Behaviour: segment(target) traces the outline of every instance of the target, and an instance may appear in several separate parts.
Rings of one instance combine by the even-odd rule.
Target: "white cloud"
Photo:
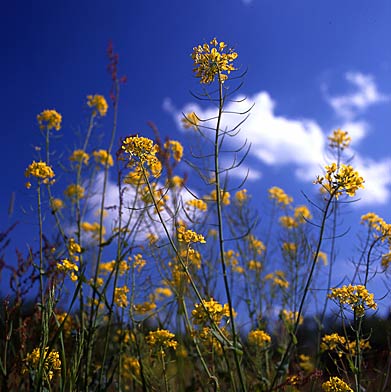
[[[321,173],[323,167],[326,162],[329,129],[325,133],[314,119],[294,118],[275,114],[275,104],[268,92],[262,91],[244,100],[242,96],[236,97],[236,102],[227,103],[223,117],[221,129],[233,129],[244,117],[234,113],[245,112],[254,103],[253,107],[247,120],[241,126],[241,130],[235,138],[226,138],[228,143],[236,143],[233,148],[241,145],[246,141],[252,145],[249,155],[267,165],[279,166],[288,165],[297,178],[303,181],[309,181]],[[359,193],[358,197],[362,198],[360,205],[367,204],[385,204],[391,196],[389,188],[391,184],[391,160],[385,159],[371,160],[354,151],[354,147],[365,138],[369,127],[368,122],[356,120],[350,116],[344,116],[349,110],[356,113],[370,105],[388,99],[383,95],[379,93],[372,77],[356,73],[348,73],[346,78],[359,88],[354,94],[331,98],[335,107],[343,117],[343,121],[341,128],[348,131],[352,138],[352,147],[351,152],[354,157],[353,165],[365,179],[365,189]],[[181,122],[184,113],[194,111],[200,119],[210,119],[200,123],[203,126],[213,128],[216,124],[217,109],[213,107],[202,108],[196,104],[185,105],[182,110],[177,110],[170,100],[166,100],[164,105],[166,110],[172,114],[179,128],[183,130]],[[257,167],[253,173],[253,164],[250,168],[250,178],[255,179],[261,174]],[[247,168],[243,167],[238,175],[244,176]],[[204,129],[206,134],[210,130]]]
[[[328,96],[327,87],[325,89],[326,99],[335,111],[337,115],[347,120],[351,120],[364,111],[369,106],[382,102],[388,101],[389,97],[379,92],[373,76],[364,74],[357,72],[347,72],[345,75],[345,79],[354,86],[356,91],[346,95]]]
[[[389,201],[390,195],[391,175],[390,177],[391,167],[391,159],[384,159],[380,161],[376,161],[358,156],[355,156],[354,164],[353,165],[358,171],[365,181],[364,185],[365,189],[359,191],[357,194],[360,199],[360,206],[366,205],[377,204],[384,205]]]

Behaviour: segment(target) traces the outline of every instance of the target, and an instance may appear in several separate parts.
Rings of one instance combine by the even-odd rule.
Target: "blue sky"
[[[351,133],[354,141],[352,149],[357,167],[366,179],[366,190],[360,193],[361,203],[350,208],[352,214],[344,218],[344,228],[356,225],[362,212],[373,211],[390,221],[389,205],[391,200],[391,160],[389,152],[391,113],[391,49],[389,43],[391,32],[391,4],[388,0],[368,1],[259,0],[139,1],[69,1],[55,2],[37,0],[33,2],[10,2],[2,7],[0,27],[3,45],[1,66],[2,150],[1,158],[2,177],[0,221],[2,230],[17,219],[23,221],[19,233],[25,238],[33,228],[32,218],[20,213],[21,207],[28,205],[29,193],[24,187],[24,171],[34,155],[33,146],[42,142],[35,116],[44,109],[54,108],[63,115],[63,126],[57,148],[70,150],[79,146],[73,132],[86,125],[87,112],[84,105],[86,95],[93,93],[109,94],[110,82],[106,69],[107,61],[105,52],[109,39],[120,56],[120,72],[128,77],[128,83],[122,87],[118,137],[134,133],[152,135],[145,122],[152,119],[164,135],[179,140],[188,137],[180,128],[178,119],[181,113],[193,107],[194,101],[188,91],[197,89],[198,83],[192,74],[191,53],[193,46],[216,37],[235,47],[239,55],[237,62],[247,73],[241,94],[247,97],[247,104],[256,103],[241,135],[253,144],[248,163],[253,180],[246,185],[251,193],[266,195],[266,190],[273,185],[281,186],[294,196],[297,202],[304,202],[301,190],[310,195],[314,188],[311,184],[324,160],[327,135],[334,129],[341,127]],[[15,210],[11,218],[6,214],[12,191],[16,194]],[[197,106],[197,113],[202,117],[210,108]],[[109,129],[110,122],[108,118],[102,124],[102,129]]]

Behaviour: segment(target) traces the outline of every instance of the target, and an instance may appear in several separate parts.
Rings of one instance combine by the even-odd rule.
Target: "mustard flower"
[[[194,208],[199,210],[202,211],[207,211],[207,205],[203,200],[199,199],[191,199],[186,202],[186,206],[190,207],[194,207]]]
[[[140,364],[138,359],[134,357],[128,356],[123,356],[121,363],[122,363],[123,372],[122,373],[125,379],[127,375],[133,375],[131,376],[139,377],[140,373]]]
[[[194,324],[199,325],[209,322],[211,318],[216,324],[220,324],[224,316],[225,318],[230,316],[228,304],[222,305],[217,301],[212,298],[208,301],[206,300],[202,300],[203,304],[196,304],[192,311],[193,321],[194,319]]]
[[[178,343],[175,339],[175,334],[174,334],[167,330],[162,329],[158,329],[155,331],[150,331],[146,338],[146,343],[152,348],[158,348],[161,352],[161,354],[164,354],[164,350],[168,348],[173,348],[175,351]]]
[[[64,203],[61,199],[57,198],[52,198],[50,202],[51,207],[53,212],[56,212],[64,208]]]
[[[127,137],[122,143],[121,147],[129,156],[129,167],[140,165],[143,168],[145,164],[150,170],[152,175],[156,178],[160,176],[162,170],[162,166],[160,160],[155,156],[159,151],[159,147],[150,139],[143,137],[139,137],[138,135],[136,136]]]
[[[39,126],[41,130],[47,129],[48,130],[54,129],[58,131],[61,129],[61,125],[62,117],[56,110],[44,110],[44,111],[37,115],[37,118]]]
[[[171,150],[173,157],[176,162],[180,162],[183,156],[183,147],[180,142],[172,140],[168,140],[170,141],[165,142],[164,147],[166,150]]]
[[[280,313],[280,317],[288,326],[292,326],[296,323],[298,316],[298,312],[290,311],[283,309]],[[301,315],[298,324],[298,325],[302,325],[304,321],[303,317]]]
[[[73,262],[67,259],[64,259],[57,263],[57,269],[62,272],[67,272],[78,271],[78,266]]]
[[[303,205],[299,206],[297,206],[294,211],[294,217],[296,221],[300,224],[306,223],[308,220],[312,219],[312,216],[307,206]]]
[[[241,205],[243,204],[248,200],[247,189],[243,189],[238,191],[237,191],[235,195],[235,199],[238,204]]]
[[[268,346],[271,342],[271,338],[269,334],[262,330],[254,330],[249,332],[248,337],[248,341],[250,345],[256,346],[260,348],[264,348]]]
[[[184,242],[188,244],[193,243],[206,243],[205,239],[204,239],[203,235],[199,234],[191,230],[186,230],[185,226],[181,226],[177,229],[177,233],[178,241],[180,242]]]
[[[250,260],[247,265],[248,269],[253,271],[260,272],[262,271],[262,263],[258,261],[252,260]]]
[[[298,223],[297,222],[293,217],[287,216],[281,216],[279,219],[279,221],[282,227],[289,229],[297,228],[298,227]]]
[[[326,174],[323,176],[318,176],[314,183],[322,185],[322,190],[334,195],[338,199],[339,196],[345,193],[350,197],[354,197],[357,190],[364,187],[364,180],[354,168],[350,165],[341,164],[339,167],[335,162],[330,165],[325,166]]]
[[[365,309],[371,309],[375,310],[377,308],[377,304],[374,301],[374,294],[369,293],[364,285],[357,285],[355,286],[351,285],[345,286],[338,288],[333,288],[328,296],[329,298],[337,300],[340,305],[349,305],[352,310],[354,311],[357,316],[361,317],[365,314]]]
[[[76,201],[81,199],[84,198],[85,194],[85,189],[81,185],[75,184],[71,184],[65,189],[64,194],[66,196],[70,199],[72,203],[76,203]]]
[[[352,388],[342,380],[338,377],[334,376],[336,377],[330,377],[330,379],[322,384],[322,390],[325,392],[354,392]]]
[[[196,130],[198,129],[199,121],[199,119],[195,113],[196,112],[191,112],[186,114],[185,114],[183,118],[182,119],[182,124],[186,129],[193,128]]]
[[[93,109],[93,115],[95,116],[98,114],[102,117],[106,115],[108,109],[108,105],[105,98],[101,95],[88,95],[87,98],[87,105]]]
[[[113,158],[111,154],[109,154],[107,150],[100,149],[100,150],[95,151],[94,150],[92,154],[94,158],[96,163],[104,166],[106,165],[109,167],[113,166],[114,162],[113,163]]]
[[[331,148],[335,148],[343,150],[349,146],[351,141],[351,137],[349,136],[347,131],[344,131],[340,129],[336,129],[338,130],[334,130],[331,136],[328,136],[329,144]]]
[[[114,296],[114,300],[115,304],[119,306],[124,308],[128,306],[129,303],[127,298],[127,294],[130,290],[129,289],[125,284],[123,287],[116,287],[115,289]]]
[[[45,184],[49,184],[54,182],[54,180],[51,180],[55,175],[51,167],[44,162],[41,161],[37,162],[33,161],[26,169],[24,174],[26,178],[33,177],[34,177],[39,181],[37,182],[42,182]]]
[[[238,57],[237,53],[232,50],[234,49],[228,49],[224,42],[218,42],[215,37],[210,43],[210,45],[206,43],[193,48],[192,58],[194,62],[194,71],[198,79],[199,77],[202,84],[209,84],[213,82],[216,76],[218,77],[219,81],[223,82],[228,79],[228,74],[236,69],[232,63]]]
[[[49,347],[45,347],[43,355],[45,359],[43,365],[44,375],[45,381],[51,381],[53,377],[55,372],[60,372],[61,368],[61,363],[58,351],[53,350],[49,352]],[[37,347],[23,359],[23,364],[22,373],[24,374],[30,371],[37,371],[40,363],[41,352],[39,347]]]
[[[105,235],[106,230],[104,226],[100,227],[102,226],[97,222],[92,223],[86,222],[82,222],[81,225],[81,229],[91,234],[92,238],[98,240],[101,232],[102,236]]]
[[[75,162],[78,165],[83,164],[88,166],[90,155],[81,149],[79,149],[74,151],[73,152],[69,159],[71,162]]]
[[[311,360],[311,359],[308,355],[302,354],[300,354],[299,357],[299,367],[304,371],[308,373],[312,372],[314,369],[314,365]]]
[[[149,301],[138,304],[134,304],[133,307],[134,311],[139,314],[146,314],[156,309],[157,305],[153,302]]]
[[[266,249],[266,247],[261,240],[257,239],[254,235],[251,234],[245,237],[248,242],[248,244],[252,251],[254,251],[256,254],[261,255]]]
[[[230,194],[229,192],[224,190],[220,190],[220,197],[222,205],[229,205],[230,203]],[[217,195],[216,190],[213,190],[210,194],[210,195],[205,196],[204,199],[208,201],[217,201]]]
[[[390,234],[391,232],[391,225],[387,224],[384,220],[384,219],[380,217],[376,214],[372,212],[367,213],[361,216],[361,224],[367,224],[369,228],[374,230],[380,233],[384,238]]]
[[[289,283],[286,279],[285,277],[285,273],[282,271],[278,270],[273,273],[268,273],[270,274],[265,275],[264,279],[267,280],[271,280],[273,285],[282,288],[287,288],[289,287]]]
[[[276,186],[274,186],[268,190],[269,198],[273,200],[278,204],[282,206],[287,206],[293,202],[293,198],[287,195],[284,191],[284,190]]]

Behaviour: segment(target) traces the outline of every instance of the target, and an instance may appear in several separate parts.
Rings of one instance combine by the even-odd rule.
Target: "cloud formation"
[[[348,72],[345,74],[345,78],[356,90],[345,95],[329,96],[326,86],[324,90],[327,102],[331,105],[337,115],[347,120],[351,120],[361,113],[365,111],[369,106],[389,100],[389,97],[381,93],[380,93],[374,80],[373,76],[364,74],[357,72]]]
[[[240,126],[241,130],[235,138],[227,138],[228,143],[235,142],[237,147],[246,141],[251,143],[250,156],[266,165],[279,166],[287,166],[298,179],[306,181],[313,179],[320,173],[320,167],[326,163],[328,144],[327,136],[330,130],[324,131],[315,119],[301,118],[293,118],[275,114],[276,103],[267,91],[261,91],[246,99],[242,96],[236,97],[234,102],[227,102],[220,129],[234,129],[243,118],[236,113],[245,113],[253,103],[254,105],[247,120]],[[366,180],[365,190],[358,195],[362,198],[360,205],[367,204],[384,204],[389,200],[390,196],[389,186],[391,185],[390,168],[391,161],[387,159],[372,160],[355,152],[354,147],[364,140],[369,128],[369,124],[363,120],[357,120],[355,117],[371,105],[387,101],[389,97],[379,92],[372,76],[350,72],[345,75],[347,80],[356,87],[356,91],[350,94],[331,97],[327,97],[327,101],[334,109],[336,113],[341,119],[341,128],[349,132],[352,138],[352,147],[349,151],[354,157],[354,166]],[[201,120],[200,126],[215,128],[217,109],[213,107],[202,108],[196,104],[185,105],[181,110],[177,110],[171,100],[167,99],[163,105],[165,110],[173,115],[178,127],[183,130],[182,123],[183,113],[195,112]],[[259,178],[260,173],[257,166],[254,176],[250,175],[249,180],[254,180]],[[250,174],[254,168],[249,166]]]

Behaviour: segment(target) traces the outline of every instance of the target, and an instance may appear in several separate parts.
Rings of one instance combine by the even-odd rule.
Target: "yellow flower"
[[[125,152],[129,154],[129,167],[139,164],[143,168],[145,164],[150,170],[152,175],[156,178],[160,176],[162,170],[162,166],[160,160],[155,156],[159,151],[159,147],[150,139],[143,137],[135,136],[131,136],[126,138],[122,143],[121,147]]]
[[[54,212],[58,211],[64,207],[64,203],[61,199],[57,198],[53,198],[52,200],[51,198],[51,207],[53,211]]]
[[[289,326],[293,326],[296,323],[298,315],[298,312],[288,311],[284,309],[280,312],[280,316],[283,321]],[[301,315],[299,320],[298,325],[302,325],[304,321],[303,317]]]
[[[105,99],[102,95],[88,95],[87,98],[87,105],[92,108],[93,108],[93,113],[94,117],[98,112],[101,117],[102,117],[106,115],[108,109],[108,105]]]
[[[109,151],[101,149],[100,150],[94,151],[92,153],[96,163],[105,166],[107,163],[107,166],[111,167],[114,164],[112,155],[107,152]]]
[[[351,197],[355,196],[357,190],[364,187],[364,180],[354,168],[350,165],[341,164],[339,167],[335,162],[330,165],[325,166],[326,174],[323,176],[318,176],[314,183],[322,185],[322,189],[330,194],[332,194],[337,198],[344,193]]]
[[[62,117],[57,111],[53,110],[45,110],[38,115],[37,114],[37,118],[40,129],[42,130],[46,128],[48,130],[54,129],[58,131],[61,129],[61,125]]]
[[[158,329],[155,331],[150,331],[146,338],[146,341],[148,345],[152,348],[157,348],[161,350],[162,351],[167,348],[171,348],[176,349],[178,342],[174,339],[176,335],[172,333],[167,330],[162,329]]]
[[[206,300],[202,300],[203,304],[196,304],[194,309],[192,311],[192,315],[194,320],[194,324],[199,325],[209,322],[211,318],[217,325],[222,321],[223,317],[228,317],[230,316],[228,304],[222,305],[217,301],[212,298],[208,301]]]
[[[201,211],[207,211],[207,205],[203,200],[199,199],[191,199],[193,200],[188,200],[186,203],[187,206],[196,208],[197,209]]]
[[[129,292],[129,288],[125,285],[126,286],[115,288],[114,296],[114,300],[115,304],[119,306],[124,308],[128,306],[127,292],[128,293]]]
[[[312,372],[314,369],[314,365],[311,360],[311,359],[308,355],[302,354],[300,354],[299,357],[299,367],[304,371],[308,373]]]
[[[271,342],[271,338],[269,334],[262,330],[254,330],[249,332],[248,336],[248,340],[249,344],[256,346],[260,348],[264,348],[270,344]]]
[[[78,271],[78,266],[74,263],[73,262],[68,260],[69,259],[64,259],[60,261],[62,262],[57,263],[57,269],[62,272],[67,272]]]
[[[238,191],[237,191],[235,195],[235,199],[240,206],[248,200],[247,189],[243,189]]]
[[[193,70],[202,84],[209,84],[213,82],[216,76],[222,83],[228,78],[228,74],[236,69],[231,63],[238,57],[237,53],[232,50],[234,49],[225,49],[227,48],[224,42],[218,43],[215,37],[210,43],[211,47],[206,43],[193,48],[192,58],[194,62],[194,68]]]
[[[256,238],[255,236],[250,234],[251,235],[246,236],[246,240],[248,241],[249,246],[253,252],[254,250],[256,254],[261,255],[266,249],[266,248],[262,241]]]
[[[322,390],[325,392],[354,392],[353,389],[348,386],[344,381],[337,377],[330,377],[330,379],[322,384]]]
[[[281,216],[279,219],[279,221],[282,227],[289,229],[297,228],[298,227],[298,223],[297,222],[293,217],[287,216]]]
[[[374,301],[374,294],[369,293],[365,286],[361,285],[357,285],[355,286],[351,285],[345,286],[338,288],[333,288],[328,296],[329,298],[334,299],[338,301],[340,305],[349,305],[356,315],[360,317],[364,315],[366,307],[367,308],[375,310],[377,308],[377,304]]]
[[[262,263],[258,261],[252,260],[250,260],[247,265],[249,270],[252,270],[257,272],[261,272],[262,268]]]
[[[191,230],[186,230],[185,226],[181,226],[177,229],[177,233],[178,241],[180,242],[184,242],[188,244],[193,243],[198,243],[196,242],[202,243],[206,243],[205,239],[204,239],[203,235],[195,233],[195,232]]]
[[[348,147],[351,141],[351,137],[349,136],[347,131],[343,131],[340,129],[338,129],[333,131],[332,135],[328,137],[330,144],[329,144],[331,148],[338,148],[342,150]]]
[[[230,203],[230,194],[228,191],[220,190],[220,196],[222,205],[229,205]],[[210,194],[210,195],[205,196],[204,199],[208,201],[217,201],[217,195],[216,190],[213,190]]]
[[[66,196],[74,203],[78,200],[84,198],[85,192],[84,187],[83,187],[80,185],[76,184],[72,184],[68,186],[64,192],[65,197]]]
[[[156,309],[157,305],[153,302],[143,302],[145,303],[138,304],[134,304],[133,307],[135,312],[141,314],[145,314],[150,312],[155,309]]]
[[[79,165],[80,164],[88,165],[89,159],[89,154],[87,154],[84,150],[78,149],[73,152],[69,159],[71,162],[75,162]]]
[[[182,119],[182,123],[185,128],[188,129],[192,127],[196,130],[198,129],[199,121],[199,119],[195,113],[196,112],[192,112],[185,114],[183,118]]]
[[[25,171],[25,178],[34,177],[39,180],[37,181],[41,181],[45,184],[53,183],[53,179],[52,181],[49,180],[55,176],[55,175],[51,167],[46,164],[46,163],[41,161],[37,162],[33,161],[28,167]]]
[[[293,198],[287,195],[281,188],[274,186],[268,190],[269,196],[270,199],[275,200],[278,204],[283,206],[287,206],[293,202]]]
[[[300,206],[297,206],[294,211],[294,217],[299,224],[301,224],[305,223],[309,220],[312,219],[312,216],[310,212],[306,206],[304,205]]]
[[[183,147],[180,142],[172,140],[168,140],[170,141],[165,142],[164,147],[167,150],[171,150],[173,154],[174,159],[176,162],[180,162],[183,156]]]
[[[105,227],[103,227],[101,228],[100,224],[97,222],[92,223],[86,222],[82,222],[81,225],[81,229],[87,232],[91,233],[92,237],[93,238],[97,240],[99,239],[100,233],[101,231],[102,236],[106,233]]]
[[[55,372],[59,372],[61,369],[61,363],[58,351],[53,350],[49,352],[49,347],[45,347],[44,352],[42,355],[45,358],[43,364],[43,368],[44,372],[43,376],[46,381],[51,381]],[[40,349],[41,348],[37,347],[23,359],[22,375],[30,371],[37,371],[40,363],[41,354]]]

